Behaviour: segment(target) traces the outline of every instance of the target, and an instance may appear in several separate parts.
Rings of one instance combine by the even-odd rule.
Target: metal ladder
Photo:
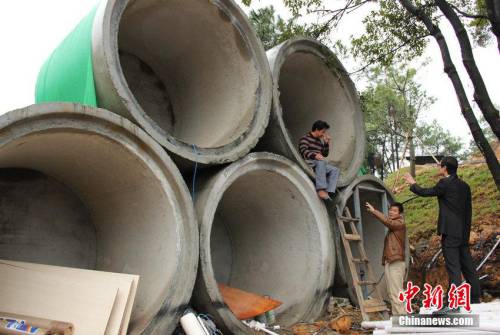
[[[387,306],[383,299],[374,277],[372,269],[364,247],[362,236],[358,231],[357,225],[361,228],[361,213],[358,218],[352,217],[349,208],[346,206],[342,214],[337,206],[337,221],[339,228],[342,241],[353,281],[353,285],[359,304],[363,320],[370,321],[370,314],[375,313],[382,314],[383,319],[388,319],[389,315]],[[375,287],[372,293],[373,297],[365,299],[366,287]],[[359,258],[354,258],[352,253],[351,244],[352,242],[358,250]],[[353,200],[357,201],[359,206],[359,192],[356,187],[355,193],[358,197]],[[349,223],[351,233],[347,233],[345,225]],[[365,269],[364,274],[362,267]]]

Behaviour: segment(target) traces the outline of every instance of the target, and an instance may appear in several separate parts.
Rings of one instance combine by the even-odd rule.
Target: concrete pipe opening
[[[274,92],[272,114],[269,129],[262,142],[262,148],[269,148],[294,160],[312,176],[312,171],[302,158],[297,148],[300,138],[310,131],[313,123],[317,120],[323,120],[329,123],[331,127],[329,132],[332,136],[332,144],[328,160],[334,165],[342,169],[338,186],[346,186],[355,178],[364,158],[365,136],[363,118],[358,95],[355,87],[344,68],[334,54],[325,46],[311,39],[292,39],[272,49],[267,52],[274,81]]]
[[[168,150],[181,158],[208,164],[220,163],[233,161],[247,153],[262,135],[267,125],[271,103],[271,77],[265,53],[245,15],[232,0],[205,1],[201,0],[130,0],[104,2],[98,11],[94,25],[94,71],[99,102],[104,107],[128,117],[136,122]]]
[[[365,210],[365,203],[369,202],[377,209],[387,214],[388,206],[395,201],[394,197],[390,191],[381,180],[373,176],[367,175],[356,179],[345,189],[339,194],[339,207],[343,211],[347,206],[352,216],[361,217],[361,234],[363,239],[364,247],[374,274],[374,281],[381,279],[378,287],[384,299],[388,300],[387,287],[384,274],[384,268],[382,261],[384,241],[387,231],[386,227],[373,216]],[[336,272],[335,291],[341,294],[348,295],[353,301],[357,303],[357,298],[354,289],[352,285],[353,281],[352,277],[341,241],[339,232],[337,227],[335,234],[338,255]],[[406,264],[409,265],[409,247],[408,240],[406,240]],[[354,258],[360,258],[356,248],[352,248]],[[364,293],[369,293],[375,288],[372,286],[368,286]],[[330,215],[333,220],[335,215],[332,211]]]
[[[281,325],[289,325],[299,321],[317,318],[322,311],[332,282],[335,261],[330,229],[326,209],[316,196],[314,188],[307,176],[294,164],[280,156],[264,153],[254,153],[234,163],[217,174],[206,180],[196,202],[200,226],[200,265],[193,298],[199,310],[207,312],[215,316],[220,326],[227,332],[237,334],[252,334],[250,330],[236,319],[225,304],[217,287],[218,283],[257,294],[267,295],[284,303],[276,311],[277,322]]]
[[[35,105],[0,116],[0,211],[2,215],[0,222],[0,259],[5,259],[141,275],[129,330],[130,334],[159,332],[168,333],[175,327],[180,312],[178,308],[188,303],[196,275],[197,255],[198,237],[193,205],[179,172],[161,147],[140,129],[121,117],[106,111],[72,104],[45,104]]]

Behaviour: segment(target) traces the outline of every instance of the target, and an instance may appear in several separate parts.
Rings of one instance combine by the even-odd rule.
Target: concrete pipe
[[[271,91],[272,81],[267,60],[262,46],[245,15],[232,0],[169,0],[109,0],[103,2],[97,12],[93,28],[93,58],[95,82],[99,105],[123,116],[137,123],[158,142],[172,153],[182,168],[189,160],[205,164],[216,164],[234,161],[249,152],[255,145],[267,126],[271,104]]]
[[[365,203],[369,202],[377,209],[387,213],[387,206],[396,201],[390,191],[381,180],[371,175],[367,175],[357,178],[346,188],[339,195],[337,201],[338,208],[343,212],[347,206],[352,216],[361,217],[361,233],[364,243],[364,247],[375,276],[374,281],[380,280],[378,286],[384,299],[388,299],[382,259],[384,241],[387,231],[386,227],[373,216],[365,210]],[[349,268],[340,236],[336,220],[334,207],[329,209],[330,219],[333,221],[335,240],[337,248],[337,262],[334,292],[338,295],[344,295],[349,297],[357,304],[357,300],[353,285],[352,275]],[[406,264],[409,265],[409,243],[406,239]],[[366,294],[373,290],[373,286],[367,286]],[[359,257],[359,254],[355,254],[355,248],[351,248],[355,257]]]
[[[268,128],[257,149],[279,153],[291,159],[300,165],[309,175],[313,176],[313,172],[300,155],[298,148],[298,143],[301,137],[311,130],[313,122],[320,119],[328,122],[331,127],[332,142],[330,154],[327,159],[334,165],[341,169],[339,186],[346,186],[356,177],[364,159],[365,143],[365,134],[363,118],[358,94],[354,85],[341,63],[327,47],[312,39],[299,38],[290,40],[268,51],[267,53],[274,81],[272,112]]]
[[[6,259],[141,275],[129,329],[129,334],[168,334],[173,330],[184,307],[189,302],[196,274],[197,261],[198,233],[192,202],[187,189],[178,170],[162,148],[144,132],[128,121],[107,111],[74,104],[41,104],[10,112],[0,117],[0,214],[0,259]]]
[[[195,202],[200,228],[200,263],[193,298],[198,311],[209,313],[215,317],[218,324],[225,332],[233,334],[254,334],[251,330],[238,320],[225,304],[217,285],[219,283],[261,295],[267,295],[284,303],[276,311],[277,322],[281,325],[289,325],[302,320],[313,320],[321,314],[333,279],[335,263],[333,240],[325,207],[318,198],[313,185],[305,173],[290,161],[278,155],[266,153],[252,153],[204,180]]]

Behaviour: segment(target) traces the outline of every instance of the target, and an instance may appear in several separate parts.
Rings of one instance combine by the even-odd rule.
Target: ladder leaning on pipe
[[[362,237],[361,214],[361,210],[359,194],[359,189],[381,193],[383,212],[387,213],[387,194],[382,190],[375,188],[360,186],[354,188],[354,203],[355,217],[352,217],[349,209],[346,205],[343,214],[337,205],[337,221],[349,268],[352,276],[354,290],[358,300],[363,320],[370,321],[370,314],[375,313],[382,314],[383,319],[388,319],[388,309],[378,286],[378,282],[374,280],[374,275],[365,250]],[[357,247],[359,258],[354,258],[351,247],[351,241]],[[365,288],[372,285],[374,289],[370,294],[374,294],[372,298],[369,298]],[[346,223],[350,225],[350,234],[346,230]]]

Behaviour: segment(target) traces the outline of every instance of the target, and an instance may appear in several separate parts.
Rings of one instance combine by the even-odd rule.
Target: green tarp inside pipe
[[[96,92],[94,82],[92,62],[92,29],[97,7],[95,7],[64,40],[50,56],[43,65],[38,76],[35,91],[35,99],[36,103],[49,102],[74,102],[97,107],[97,103]]]

